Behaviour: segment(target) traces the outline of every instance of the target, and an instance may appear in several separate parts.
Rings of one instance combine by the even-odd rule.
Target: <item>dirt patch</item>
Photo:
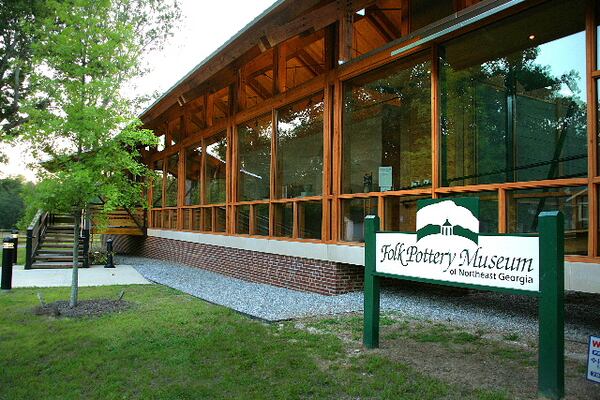
[[[98,299],[88,300],[79,301],[76,307],[71,308],[68,301],[58,301],[40,306],[36,307],[33,311],[35,315],[47,315],[57,317],[67,317],[71,318],[86,317],[94,317],[126,310],[132,307],[132,303],[122,300]]]
[[[528,399],[537,399],[537,338],[521,336],[504,332],[495,332],[450,324],[413,319],[397,315],[381,314],[380,349],[367,350],[362,347],[362,316],[356,314],[324,319],[307,319],[295,323],[295,327],[315,332],[336,334],[346,344],[349,357],[365,352],[371,352],[412,367],[423,374],[452,384],[473,389],[490,389],[503,393],[507,398]],[[599,387],[585,380],[585,356],[586,346],[578,343],[566,342],[565,376],[566,399],[600,399]]]

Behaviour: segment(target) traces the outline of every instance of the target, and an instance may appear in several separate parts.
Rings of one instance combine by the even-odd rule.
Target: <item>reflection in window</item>
[[[587,176],[585,53],[584,16],[585,0],[571,2],[554,1],[455,40],[441,49],[441,55],[442,171],[443,185],[460,185],[549,179]]]
[[[274,204],[275,222],[275,230],[274,235],[280,237],[293,237],[293,203],[285,203],[283,204]]]
[[[200,204],[200,169],[202,153],[201,145],[196,147],[193,147],[186,150],[185,169],[186,178],[185,183],[185,205],[196,205]]]
[[[395,190],[431,186],[431,154],[430,63],[421,57],[375,71],[345,83],[344,88],[343,149],[342,187],[344,193],[352,193]]]
[[[166,207],[177,207],[178,191],[178,164],[179,156],[177,152],[169,157],[167,161],[166,190]]]
[[[203,227],[202,230],[208,232],[212,231],[212,209],[210,208],[202,208]]]
[[[215,207],[217,208],[213,208],[213,212],[216,212],[215,224],[214,229],[215,232],[225,232],[226,230],[226,207]]]
[[[236,233],[241,234],[249,234],[250,210],[250,206],[246,205],[236,207],[237,212],[236,225]]]
[[[205,141],[206,151],[205,183],[206,197],[207,204],[225,203],[226,199],[226,162],[227,146],[226,133],[222,132],[209,138]]]
[[[163,184],[163,177],[164,173],[163,168],[163,160],[159,160],[155,162],[154,171],[156,175],[153,179],[153,191],[152,206],[156,208],[163,208],[162,200],[163,192],[162,194]]]
[[[238,178],[238,200],[242,201],[268,199],[270,194],[270,166],[272,129],[271,116],[268,115],[238,126],[237,132],[239,165]]]
[[[309,201],[307,202],[298,202],[298,237],[305,239],[320,239],[322,234],[322,201]]]
[[[342,240],[350,242],[364,242],[364,218],[368,215],[377,215],[378,211],[377,202],[378,204],[378,198],[358,198],[356,199],[342,200]]]
[[[277,112],[277,130],[278,134],[277,157],[278,188],[280,197],[289,198],[320,195],[322,191],[323,149],[323,119],[324,103],[322,93],[285,107]]]
[[[509,219],[508,224],[509,232],[524,233],[538,232],[538,216],[541,211],[561,210],[564,215],[565,243],[565,254],[576,255],[587,255],[588,229],[588,192],[586,186],[580,187],[550,188],[527,190],[517,190],[509,193]]]
[[[405,196],[397,197],[385,197],[384,202],[385,211],[384,218],[384,230],[390,231],[411,232],[416,232],[416,223],[417,201],[421,199],[428,199],[432,196]]]
[[[258,204],[254,206],[254,230],[253,235],[269,236],[269,204]]]

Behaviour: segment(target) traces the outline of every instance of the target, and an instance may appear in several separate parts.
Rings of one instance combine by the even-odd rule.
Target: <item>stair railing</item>
[[[45,234],[50,220],[50,214],[43,210],[38,210],[38,211],[27,229],[26,244],[26,256],[25,269],[31,269],[33,262],[35,253],[36,253]]]

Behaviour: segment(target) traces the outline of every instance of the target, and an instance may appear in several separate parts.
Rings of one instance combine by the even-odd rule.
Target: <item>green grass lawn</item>
[[[135,304],[131,310],[95,318],[63,319],[33,315],[31,309],[38,304],[36,293],[42,292],[47,302],[68,298],[68,289],[20,289],[0,294],[0,399],[232,399],[464,399],[504,399],[500,393],[470,390],[423,375],[405,365],[390,360],[372,351],[349,351],[340,338],[331,334],[311,333],[294,327],[294,322],[266,324],[162,286],[125,286],[125,299]],[[123,287],[82,288],[81,298],[116,298]]]

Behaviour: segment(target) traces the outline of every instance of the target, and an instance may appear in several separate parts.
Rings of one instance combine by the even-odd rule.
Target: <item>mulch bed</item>
[[[36,307],[33,311],[35,315],[45,315],[57,317],[68,317],[72,318],[85,317],[91,317],[100,316],[105,314],[123,311],[132,307],[132,303],[122,300],[98,299],[93,300],[87,300],[79,301],[76,307],[70,309],[68,301],[58,301],[40,306]]]

